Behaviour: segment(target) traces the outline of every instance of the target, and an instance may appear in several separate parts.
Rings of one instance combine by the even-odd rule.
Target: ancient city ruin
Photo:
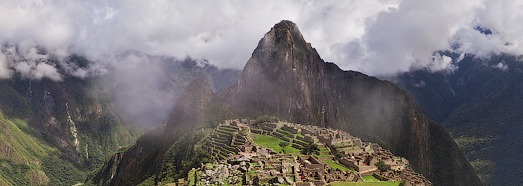
[[[432,185],[423,175],[416,173],[410,168],[407,160],[401,157],[395,156],[388,150],[381,148],[377,143],[364,142],[359,138],[340,130],[309,125],[304,125],[284,122],[272,123],[257,123],[253,120],[238,119],[234,120],[227,120],[216,127],[204,144],[203,148],[211,154],[214,162],[202,165],[190,171],[187,178],[178,180],[178,185],[295,185],[299,186],[320,185],[345,185],[356,182],[375,182],[409,186]]]

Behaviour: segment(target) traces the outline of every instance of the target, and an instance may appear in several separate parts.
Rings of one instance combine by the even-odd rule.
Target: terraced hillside
[[[213,160],[222,160],[227,158],[230,154],[237,155],[238,151],[237,147],[245,144],[247,140],[247,133],[248,133],[247,129],[242,130],[240,127],[234,125],[230,125],[231,123],[225,124],[219,124],[212,132],[210,138],[207,138],[203,146],[203,149],[211,153]]]
[[[247,185],[270,184],[307,184],[324,185],[328,184],[339,185],[433,185],[427,179],[412,170],[404,158],[394,156],[387,150],[374,143],[362,142],[359,138],[351,136],[345,132],[338,130],[284,122],[266,122],[243,120],[227,120],[217,125],[214,129],[204,129],[200,131],[210,131],[203,137],[202,148],[210,154],[210,162],[202,162],[188,171],[186,177],[175,181],[179,185]],[[198,143],[192,146],[197,147]]]

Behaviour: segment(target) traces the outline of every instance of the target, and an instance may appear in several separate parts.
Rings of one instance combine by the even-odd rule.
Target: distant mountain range
[[[452,72],[431,72],[420,70],[403,74],[397,77],[395,81],[410,93],[430,118],[440,123],[451,131],[452,135],[461,147],[481,178],[489,185],[518,185],[523,182],[522,173],[523,162],[519,158],[523,150],[523,141],[521,137],[523,133],[523,96],[523,61],[517,57],[502,54],[486,58],[481,58],[466,54],[463,59],[456,63],[457,69]],[[455,61],[460,57],[456,54],[450,54]]]
[[[111,69],[113,73],[109,73],[103,76],[84,78],[64,77],[63,81],[57,82],[45,79],[41,80],[30,80],[16,76],[10,79],[0,80],[0,185],[71,185],[84,182],[88,173],[101,166],[106,158],[121,148],[132,144],[143,130],[154,126],[158,126],[167,121],[174,101],[179,97],[183,89],[191,81],[199,77],[212,79],[213,89],[219,90],[232,85],[240,74],[238,70],[222,70],[203,61],[199,61],[188,58],[183,60],[166,57],[148,55],[135,51],[124,54],[142,57],[148,68],[132,74],[126,74],[122,71],[131,69]],[[85,63],[87,59],[74,55],[69,61],[73,63]],[[151,72],[142,72],[147,69]]]
[[[184,178],[189,169],[200,165],[199,159],[205,159],[205,153],[195,149],[195,141],[201,140],[196,129],[211,126],[226,118],[245,117],[256,117],[262,115],[272,115],[291,122],[341,129],[366,140],[378,143],[398,155],[408,158],[414,170],[421,173],[436,185],[482,185],[474,170],[447,131],[440,125],[428,119],[407,93],[393,84],[358,72],[341,70],[335,64],[324,62],[313,47],[304,40],[296,25],[289,21],[282,21],[274,26],[260,41],[243,70],[236,84],[214,94],[205,78],[198,79],[187,86],[185,93],[177,100],[170,118],[166,125],[149,132],[138,139],[135,145],[115,155],[95,174],[89,178],[88,183],[104,185],[129,185],[159,183],[166,179]]]

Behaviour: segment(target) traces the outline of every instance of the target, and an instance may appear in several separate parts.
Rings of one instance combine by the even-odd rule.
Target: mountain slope
[[[408,94],[389,82],[376,79],[357,72],[349,71],[343,71],[333,64],[324,62],[310,44],[306,43],[295,24],[288,21],[282,21],[274,26],[259,43],[245,67],[237,86],[226,92],[222,93],[221,98],[226,99],[230,109],[242,116],[249,116],[265,114],[274,115],[292,122],[311,124],[317,123],[323,126],[343,129],[353,134],[378,143],[394,153],[405,157],[410,160],[414,169],[429,178],[436,185],[482,185],[474,171],[445,130],[441,126],[430,121],[415,104]]]
[[[405,74],[397,78],[399,84],[409,91],[430,117],[446,126],[452,133],[482,178],[490,185],[516,185],[523,182],[519,175],[523,173],[520,168],[523,164],[519,159],[523,143],[520,136],[523,130],[521,123],[523,119],[523,112],[519,109],[523,107],[523,98],[519,95],[523,94],[523,86],[519,83],[523,81],[523,64],[518,58],[507,55],[494,56],[488,59],[482,59],[467,55],[462,61],[457,63],[458,69],[451,73],[431,73],[422,70]]]
[[[21,162],[12,160],[21,158],[31,162],[38,166],[29,165],[30,170],[38,170],[41,178],[47,177],[47,183],[51,185],[70,185],[82,182],[88,172],[101,164],[105,156],[128,144],[134,139],[133,135],[121,125],[102,98],[93,96],[93,80],[83,80],[72,78],[67,78],[62,82],[54,82],[46,80],[38,81],[28,81],[15,78],[13,79],[0,81],[0,107],[6,118],[4,124],[8,124],[13,121],[18,129],[12,125],[8,125],[12,133],[22,129],[22,133],[1,135],[3,143],[13,152],[23,152],[27,151],[34,152],[34,148],[44,148],[36,153],[16,153],[0,159],[16,164]],[[13,166],[11,171],[21,173],[28,169],[21,166]],[[24,145],[18,145],[12,141],[17,141],[24,137],[28,144]],[[11,176],[2,175],[2,176],[11,178]],[[0,174],[10,174],[4,172]],[[28,176],[28,180],[33,179]]]
[[[44,185],[49,183],[49,177],[44,172],[42,166],[41,158],[48,156],[52,153],[52,148],[31,136],[26,130],[30,130],[25,122],[20,120],[11,120],[5,117],[0,110],[0,168],[0,185]]]
[[[168,123],[147,133],[138,139],[136,143],[127,150],[114,155],[98,172],[87,180],[88,183],[92,183],[98,185],[137,185],[149,178],[155,180],[150,182],[155,182],[164,165],[164,157],[170,157],[168,152],[179,150],[172,155],[177,157],[176,153],[194,153],[188,149],[178,149],[175,145],[193,145],[191,141],[178,141],[184,134],[199,126],[204,126],[205,116],[205,109],[212,97],[212,89],[205,78],[198,78],[190,83],[185,89],[181,97],[177,100]],[[187,165],[187,161],[181,162],[185,159],[174,158],[180,160],[173,166],[180,167],[173,172],[187,170],[198,164],[198,162],[191,166]],[[188,138],[192,138],[192,135],[184,135]],[[193,134],[198,133],[198,131],[190,133]],[[200,154],[199,156],[205,156]],[[172,150],[168,149],[175,148]]]

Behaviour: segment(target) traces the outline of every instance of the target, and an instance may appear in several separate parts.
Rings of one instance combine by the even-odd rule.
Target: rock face
[[[120,155],[115,155],[92,177],[86,181],[98,185],[136,185],[141,183],[148,178],[161,171],[162,164],[165,154],[174,143],[185,133],[203,123],[205,117],[204,110],[212,97],[212,90],[205,78],[198,78],[190,83],[185,89],[175,105],[167,125],[158,128],[149,132],[137,140],[136,144],[124,152],[119,153]]]
[[[340,128],[365,139],[377,142],[394,153],[409,159],[414,169],[427,177],[436,185],[481,185],[481,183],[470,165],[447,132],[438,124],[431,122],[421,111],[408,94],[389,82],[380,80],[357,72],[340,70],[334,63],[325,63],[311,45],[305,42],[296,25],[289,21],[282,21],[274,26],[261,40],[246,65],[236,86],[218,96],[226,101],[229,109],[241,116],[254,116],[264,114],[274,115],[290,121],[305,124],[317,124],[325,127]]]

